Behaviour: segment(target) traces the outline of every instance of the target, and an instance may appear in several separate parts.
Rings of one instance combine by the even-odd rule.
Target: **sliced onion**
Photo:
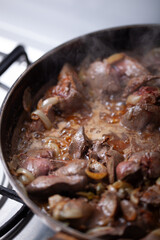
[[[156,185],[160,186],[160,176],[156,181]]]
[[[95,160],[91,160],[88,166],[85,170],[86,174],[91,178],[97,180],[103,179],[103,178],[107,176],[107,168],[103,165],[97,161]]]
[[[29,184],[30,182],[34,180],[34,177],[32,173],[26,169],[22,168],[19,168],[16,172],[19,177],[20,178],[18,178],[20,182],[21,182],[25,185]]]
[[[42,103],[41,107],[44,108],[48,107],[50,105],[54,106],[55,105],[58,103],[59,99],[59,97],[57,96],[53,97],[51,97],[44,100]]]
[[[63,197],[57,194],[54,195],[48,198],[49,205],[51,209],[55,207],[59,202],[63,200]]]
[[[160,228],[154,230],[150,233],[156,236],[158,240],[158,237],[160,237]]]
[[[18,178],[20,182],[24,185],[27,185],[31,182],[29,178],[28,177],[24,175],[20,175]]]
[[[112,55],[106,59],[109,64],[112,64],[123,59],[125,55],[122,53],[117,53]]]
[[[34,110],[36,111],[32,112],[31,117],[33,120],[38,120],[38,118],[40,118],[44,125],[47,130],[48,128],[48,130],[52,128],[52,124],[48,117],[40,110]]]
[[[116,190],[121,189],[133,189],[132,185],[124,181],[119,180],[117,181],[116,182],[112,184],[113,188],[118,189]]]
[[[34,177],[32,173],[26,169],[24,168],[20,168],[16,171],[17,175],[25,175],[32,180],[34,180]]]
[[[139,191],[138,187],[137,189],[135,189],[131,192],[130,197],[131,202],[136,205],[138,205],[139,201],[138,195]]]
[[[126,101],[126,104],[129,104],[134,105],[138,103],[142,97],[143,96],[139,95],[131,94],[133,95],[129,95]]]
[[[89,177],[95,180],[99,180],[102,179],[107,176],[107,172],[102,172],[96,173],[92,172],[88,169],[85,170],[85,171],[88,176]]]
[[[95,199],[99,199],[97,198],[99,197],[92,192],[77,192],[77,195],[84,197],[85,197],[89,200]]]
[[[47,148],[51,149],[55,151],[56,156],[58,156],[60,152],[60,150],[58,146],[54,141],[50,139],[51,140],[48,139],[46,140],[44,140],[44,146]]]
[[[63,208],[66,203],[66,202],[67,201],[63,200],[59,202],[58,202],[54,208],[53,207],[52,215],[54,219],[59,220],[63,220],[65,219],[61,216],[61,212]]]
[[[83,214],[83,209],[81,208],[80,207],[78,204],[74,203],[74,201],[72,202],[68,201],[70,202],[66,202],[63,207],[63,208],[60,213],[61,220],[62,219],[78,219],[83,217],[84,213]]]
[[[104,184],[100,182],[100,183],[97,184],[96,189],[96,193],[99,195],[104,192],[105,188],[105,185]]]

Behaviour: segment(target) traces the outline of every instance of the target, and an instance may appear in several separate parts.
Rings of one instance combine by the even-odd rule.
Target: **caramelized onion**
[[[160,176],[156,181],[156,185],[160,186]]]
[[[46,148],[51,149],[55,151],[56,156],[58,156],[60,152],[60,150],[58,146],[54,141],[53,139],[48,139],[50,138],[44,140],[44,145]]]
[[[83,213],[83,209],[81,208],[80,207],[78,204],[74,203],[74,201],[72,202],[69,201],[68,203],[67,201],[63,207],[63,209],[60,214],[60,215],[62,219],[75,219],[82,218],[84,214]]]
[[[48,198],[48,202],[49,202],[50,209],[54,208],[59,202],[63,200],[63,197],[58,194],[56,194]]]
[[[85,197],[89,200],[96,199],[99,197],[92,192],[77,192],[77,195],[84,197]]]
[[[89,177],[93,179],[98,180],[102,179],[107,176],[107,172],[102,172],[96,173],[92,172],[88,169],[85,170],[85,171],[88,176]]]
[[[107,62],[110,64],[112,64],[119,61],[123,59],[125,55],[122,53],[118,53],[114,54],[107,58]]]
[[[34,177],[32,173],[26,169],[22,168],[19,168],[16,172],[19,177],[19,181],[21,182],[25,185],[29,184],[30,182],[34,180]]]
[[[89,177],[93,179],[98,180],[102,179],[107,176],[107,168],[103,165],[97,161],[92,159],[89,164],[85,171],[88,176]]]
[[[49,129],[47,130],[51,129],[52,125],[52,124],[48,117],[40,110],[34,110],[36,111],[32,112],[31,117],[33,120],[38,120],[38,118],[40,118],[44,125],[46,129]]]
[[[28,177],[24,175],[20,175],[18,178],[20,182],[24,185],[27,185],[31,182],[29,178]]]
[[[142,97],[143,96],[133,94],[131,95],[129,95],[126,101],[126,104],[129,104],[134,105],[138,103]]]
[[[128,189],[132,190],[133,189],[132,185],[124,181],[119,180],[117,181],[116,182],[112,184],[112,187],[116,189],[116,190],[123,189]]]
[[[160,228],[154,230],[150,233],[156,236],[158,240],[158,237],[160,237]],[[154,239],[153,238],[153,240],[154,240]]]
[[[56,97],[51,97],[44,100],[42,103],[41,107],[44,108],[49,106],[50,105],[54,106],[55,105],[57,104],[59,100],[58,96],[54,96]]]
[[[105,185],[104,184],[100,182],[101,183],[98,183],[96,187],[96,191],[97,195],[99,195],[104,192],[105,189]]]
[[[138,187],[137,189],[135,189],[131,192],[130,197],[131,202],[136,205],[138,205],[139,201],[138,195],[139,191]]]

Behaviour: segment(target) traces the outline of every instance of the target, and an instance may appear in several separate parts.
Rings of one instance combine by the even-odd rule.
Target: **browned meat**
[[[118,152],[114,150],[109,150],[106,155],[107,159],[107,167],[109,182],[112,183],[116,180],[116,169],[118,164],[124,160],[123,155],[122,155]]]
[[[93,210],[93,209],[89,203],[84,199],[72,199],[58,195],[54,195],[49,198],[49,203],[50,209],[52,212],[53,217],[58,220],[61,220],[74,219],[75,222],[78,219],[85,218],[86,221],[89,216],[90,216]]]
[[[52,166],[52,164],[50,160],[51,159],[43,158],[30,157],[26,159],[25,160],[21,165],[21,167],[25,168],[26,169],[32,173],[35,177],[46,175],[47,175]]]
[[[92,147],[89,151],[89,157],[91,158],[98,159],[96,160],[100,159],[102,160],[106,158],[106,154],[108,151],[110,147],[108,143],[107,142],[108,138],[105,138],[105,136],[102,140],[98,140],[94,141]]]
[[[142,60],[144,66],[146,66],[149,70],[150,71],[154,74],[156,74],[160,75],[160,48],[155,48],[153,49],[146,54]]]
[[[89,106],[85,103],[85,99],[82,93],[82,86],[81,82],[80,82],[77,74],[74,70],[69,64],[65,64],[62,69],[59,75],[59,80],[57,85],[51,88],[50,88],[42,100],[41,98],[37,106],[38,110],[32,113],[31,118],[34,120],[31,125],[30,130],[31,131],[40,131],[44,130],[44,126],[46,129],[50,129],[54,123],[55,116],[55,112],[60,112],[64,114],[69,114],[81,109],[82,107],[85,111],[83,112],[90,112],[90,110]]]
[[[124,90],[123,95],[124,98],[127,97],[127,96],[135,91],[143,85],[147,85],[148,84],[152,81],[154,81],[160,78],[157,76],[150,75],[148,74],[149,75],[144,74],[146,75],[141,75],[137,77],[133,78],[130,79],[127,84]]]
[[[148,152],[150,153],[146,153],[141,159],[141,163],[145,171],[146,170],[147,172],[147,176],[150,178],[156,178],[160,176],[160,152]]]
[[[27,157],[31,157],[42,158],[54,159],[56,155],[55,156],[55,151],[51,149],[31,149],[25,154]]]
[[[144,238],[141,240],[159,240],[160,238],[160,229],[157,229],[153,231]]]
[[[68,188],[71,184],[71,189],[72,187],[76,189],[76,191],[83,189],[84,186],[87,181],[87,178],[85,174],[85,169],[87,165],[87,161],[85,160],[74,160],[67,163],[67,165],[61,167],[60,166],[58,170],[54,171],[54,163],[59,163],[60,160],[53,160],[50,164],[49,166],[45,167],[45,165],[43,165],[43,161],[41,162],[42,166],[41,171],[42,169],[42,173],[48,172],[52,170],[52,175],[48,176],[48,178],[38,178],[34,180],[31,184],[31,188],[30,186],[29,189],[34,192],[38,191],[39,185],[41,189],[42,188],[40,191],[50,191],[54,193],[57,193],[62,192],[67,190],[67,186]],[[38,170],[34,167],[34,171]],[[38,174],[41,175],[47,175],[45,174]],[[72,175],[73,177],[73,183],[72,180]],[[38,160],[41,161],[41,160],[42,159]]]
[[[28,127],[29,132],[42,132],[46,129],[45,128],[41,120],[39,119],[37,120],[33,120],[29,126],[29,129]]]
[[[129,161],[124,161],[119,163],[116,169],[117,179],[121,180],[134,181],[139,177],[139,172],[141,171],[140,164],[135,162]]]
[[[78,175],[70,176],[64,176],[60,177],[58,176],[51,175],[47,176],[39,176],[28,185],[27,188],[28,193],[37,197],[40,195],[41,197],[45,198],[50,195],[57,193],[65,193],[69,194],[69,193],[73,194],[74,192],[83,190],[87,183],[87,178],[84,176],[76,176]]]
[[[104,164],[107,168],[107,170],[110,184],[111,183],[113,183],[116,177],[115,172],[117,166],[119,162],[123,161],[123,155],[121,155],[118,151],[114,150],[110,150],[113,148],[107,143],[108,141],[108,137],[103,136],[105,137],[101,140],[98,140],[94,141],[94,142],[91,149],[89,151],[89,157],[92,158],[99,160],[100,160],[100,162]]]
[[[137,212],[134,206],[130,201],[126,200],[122,200],[120,203],[121,208],[124,218],[128,221],[133,221],[135,220],[137,216]]]
[[[160,205],[160,186],[152,185],[154,186],[149,187],[143,194],[141,198],[141,201],[148,204],[159,207]]]
[[[56,155],[54,150],[48,149],[32,149],[30,150],[24,154],[20,154],[22,159],[19,165],[21,167],[26,169],[32,173],[35,177],[46,175],[50,172],[53,171],[54,171],[65,164],[64,161],[55,159],[55,157]]]
[[[118,206],[118,201],[116,192],[108,191],[106,191],[102,196],[102,197],[99,203],[98,204],[98,205],[102,210],[105,216],[108,217],[114,217],[116,213]]]
[[[117,74],[107,62],[108,61],[105,60],[101,61],[97,61],[91,64],[87,70],[86,75],[85,73],[86,78],[85,80],[90,87],[97,93],[101,93],[104,91],[105,91],[110,94],[117,93],[120,88],[120,86]]]
[[[141,76],[139,75],[145,75],[149,73],[147,69],[139,62],[135,59],[126,55],[127,54],[124,54],[124,58],[119,61],[116,62],[115,65],[118,69],[117,71],[119,71],[121,75],[124,75],[129,78]]]
[[[80,127],[79,129],[73,137],[71,143],[69,147],[69,154],[74,158],[72,159],[76,159],[84,157],[84,154],[88,152],[87,151],[91,143],[91,142],[86,135],[84,131],[84,127]]]
[[[87,166],[87,161],[85,160],[73,160],[66,163],[68,164],[58,169],[56,172],[52,173],[53,174],[57,176],[67,176],[78,175],[82,176],[80,175],[85,175],[85,169]]]
[[[160,109],[159,102],[160,92],[158,88],[154,87],[141,87],[138,91],[128,97],[127,102],[128,106],[127,111],[124,115],[121,121],[123,125],[130,129],[135,130],[142,131],[146,129],[151,130],[160,126]]]
[[[48,173],[56,170],[63,166],[65,164],[64,161],[60,160],[52,160],[48,158],[42,158],[30,156],[21,162],[20,167],[24,168],[31,172],[35,177],[47,175]]]
[[[80,81],[79,80],[77,73],[74,70],[69,64],[65,64],[62,69],[59,75],[58,82],[58,84],[54,87],[53,87],[46,93],[45,98],[47,98],[57,96],[59,97],[59,101],[56,107],[59,110],[66,114],[68,114],[78,110],[85,106],[86,107],[88,106],[86,105],[85,104],[85,99],[82,93],[83,91],[82,85]]]
[[[123,53],[118,53],[120,54],[115,54],[106,59],[102,61],[95,61],[94,63],[90,64],[89,68],[84,73],[83,79],[87,82],[92,89],[94,89],[95,93],[100,93],[104,92],[109,94],[113,94],[118,93],[123,90],[122,89],[127,83],[130,79],[143,75],[148,75],[149,73],[138,61],[128,56]]]
[[[141,169],[142,169],[144,175],[150,178],[158,178],[160,175],[160,152],[156,151],[157,152],[146,152],[142,151],[137,153],[136,153],[131,156],[128,160],[129,163],[139,164],[141,165]]]
[[[153,212],[145,209],[143,208],[139,208],[137,212],[137,218],[135,224],[140,227],[141,231],[143,231],[146,235],[147,231],[154,229],[152,228],[155,228],[156,222],[156,218],[154,216]]]
[[[150,125],[151,129],[154,128],[151,126],[151,122],[155,123],[157,126],[158,122],[156,119],[157,117],[159,121],[159,116],[157,116],[157,111],[160,109],[157,107],[147,106],[147,108],[145,109],[141,106],[133,106],[135,107],[130,107],[128,108],[126,113],[122,119],[122,124],[128,128],[134,130],[142,131],[149,127],[148,125]],[[153,112],[155,112],[155,117],[156,123],[153,119]],[[150,110],[152,111],[149,111]]]
[[[127,200],[122,200],[120,206],[121,204],[121,208],[123,208],[123,214],[124,214],[126,218],[132,219],[128,221],[126,220],[128,224],[126,224],[125,219],[122,223],[120,219],[118,220],[121,222],[114,221],[114,223],[110,221],[110,225],[94,228],[89,231],[89,235],[96,237],[102,237],[102,239],[129,239],[129,240],[136,239],[140,239],[146,234],[146,230],[148,229],[152,229],[154,225],[155,221],[154,221],[152,213],[146,210],[142,209],[139,210],[141,211],[136,211],[133,205]]]

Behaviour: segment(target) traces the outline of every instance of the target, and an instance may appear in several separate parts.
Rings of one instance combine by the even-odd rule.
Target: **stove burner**
[[[0,166],[0,185],[1,185],[7,188],[10,188],[10,185],[7,178],[6,177],[2,169],[3,169],[1,165]],[[1,196],[0,194],[0,210],[2,208],[5,203],[7,199],[7,197],[5,196]]]
[[[7,179],[3,171],[3,169],[1,165],[0,166],[0,185],[4,185],[2,186],[7,187],[8,185],[9,184]],[[0,198],[1,200],[1,195]]]
[[[17,235],[26,225],[30,220],[32,218],[33,214],[29,209],[26,205],[22,206],[18,212],[3,225],[0,228],[0,237],[6,236],[2,239],[6,240],[9,239],[13,239],[13,237]]]

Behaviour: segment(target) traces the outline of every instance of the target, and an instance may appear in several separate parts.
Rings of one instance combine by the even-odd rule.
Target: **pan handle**
[[[29,60],[24,48],[22,45],[18,45],[10,54],[6,55],[0,64],[0,77],[7,69],[8,68],[13,64],[11,63],[13,63],[22,56],[24,56],[27,64],[28,66],[32,63]],[[0,83],[0,88],[1,86],[4,90],[8,91],[9,89],[9,87],[2,83]]]
[[[3,59],[0,65],[0,77],[4,72],[4,70],[5,72],[10,65],[11,67],[11,64],[17,60],[20,56],[24,56],[27,63],[29,65],[32,63],[30,62],[26,53],[23,46],[22,45],[18,45],[14,50]]]
[[[25,204],[23,201],[17,194],[14,190],[10,189],[0,185],[0,195],[1,195],[14,200],[23,204],[24,206]]]

